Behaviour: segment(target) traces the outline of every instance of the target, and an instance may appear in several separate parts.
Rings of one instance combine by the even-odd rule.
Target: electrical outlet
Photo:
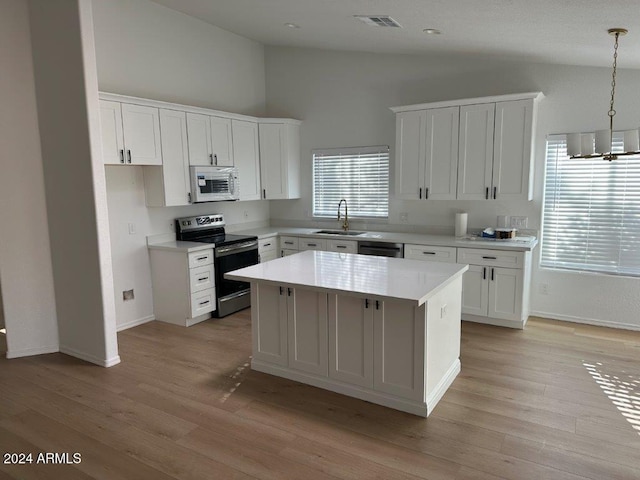
[[[528,217],[526,216],[511,216],[510,219],[510,227],[513,228],[527,228],[528,226]]]
[[[134,298],[134,289],[130,289],[122,292],[123,294],[123,301],[133,300]]]
[[[128,232],[131,236],[132,235],[136,234],[136,227],[134,223],[128,223]]]
[[[246,209],[244,212],[244,218],[247,219],[249,218],[249,213]]]
[[[447,314],[447,306],[446,304],[441,306],[441,313],[440,318],[445,318]]]
[[[549,287],[547,283],[539,283],[538,288],[539,293],[542,295],[548,295],[549,293],[548,287],[549,289]]]

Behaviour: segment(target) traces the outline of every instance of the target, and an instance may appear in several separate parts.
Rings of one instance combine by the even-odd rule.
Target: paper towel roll
[[[455,237],[464,237],[467,233],[467,225],[468,213],[456,213],[455,222]]]

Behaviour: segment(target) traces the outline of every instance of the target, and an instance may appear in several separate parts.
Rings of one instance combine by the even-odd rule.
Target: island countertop
[[[287,287],[304,287],[308,289],[340,293],[348,292],[352,295],[364,297],[374,296],[383,299],[394,299],[415,302],[416,306],[421,305],[468,269],[468,265],[413,260],[321,251],[305,251],[294,255],[247,267],[225,274],[225,278],[251,282],[265,282]]]

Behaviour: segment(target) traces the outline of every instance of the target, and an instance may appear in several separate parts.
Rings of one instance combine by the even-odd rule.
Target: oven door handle
[[[255,241],[250,241],[232,245],[228,246],[216,247],[215,250],[215,257],[222,257],[234,254],[258,249],[258,240],[253,240]]]

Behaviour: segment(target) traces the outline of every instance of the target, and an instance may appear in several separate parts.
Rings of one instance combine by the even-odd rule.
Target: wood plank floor
[[[640,332],[629,332],[532,318],[524,331],[463,322],[462,372],[429,418],[425,419],[250,370],[250,322],[248,310],[220,320],[213,320],[188,328],[153,322],[119,333],[121,364],[107,370],[61,354],[0,361],[0,452],[38,452],[81,453],[82,463],[67,465],[0,465],[0,479],[342,479],[527,480],[531,479],[600,480],[640,478]]]

